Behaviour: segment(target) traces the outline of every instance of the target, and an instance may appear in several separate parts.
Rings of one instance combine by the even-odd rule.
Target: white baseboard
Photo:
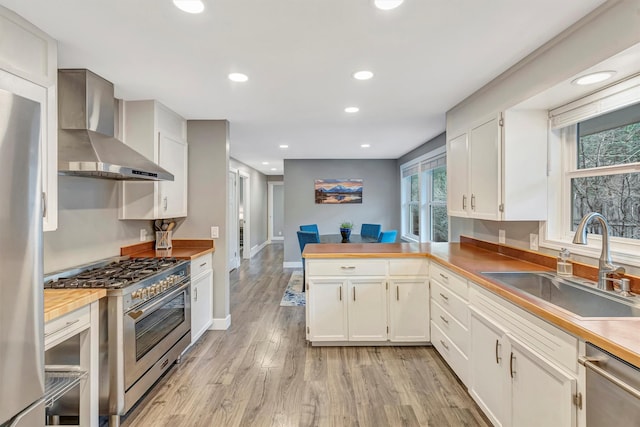
[[[301,261],[298,261],[294,262],[283,262],[283,268],[296,268],[301,269],[302,267],[302,263]]]
[[[229,313],[224,319],[220,318],[214,318],[209,330],[226,330],[230,327],[231,323],[231,317]]]
[[[250,257],[252,257],[254,256],[261,250],[269,244],[269,241],[266,241],[261,244],[253,247],[252,246],[250,253]]]
[[[283,241],[284,239],[284,237],[282,236],[275,236],[270,239],[273,241]]]

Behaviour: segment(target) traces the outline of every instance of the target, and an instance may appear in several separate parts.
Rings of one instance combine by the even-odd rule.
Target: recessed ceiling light
[[[289,148],[289,146],[285,144],[281,144],[280,146],[279,144],[279,148],[284,149]]]
[[[262,163],[263,165],[267,165],[270,163],[266,161],[263,161]]]
[[[383,10],[389,10],[394,9],[401,5],[402,4],[404,0],[374,0],[374,3],[377,8]]]
[[[274,171],[278,170],[276,169],[278,168],[272,168],[269,170]]]
[[[589,85],[601,82],[606,80],[612,77],[615,73],[615,71],[602,71],[588,74],[577,78],[572,81],[573,84],[580,85]]]
[[[231,81],[238,82],[244,82],[248,81],[248,76],[244,74],[240,73],[230,73],[228,76],[228,77]]]
[[[350,113],[356,113],[360,110],[359,109],[358,107],[346,107],[344,110],[345,112]]]
[[[358,80],[367,80],[372,78],[373,77],[373,73],[371,71],[365,70],[361,70],[363,71],[358,71],[354,73],[353,72],[353,77]]]
[[[200,0],[173,0],[174,5],[181,10],[185,12],[195,14],[203,12],[205,7],[203,2]]]
[[[370,148],[370,144],[361,144],[361,148]]]

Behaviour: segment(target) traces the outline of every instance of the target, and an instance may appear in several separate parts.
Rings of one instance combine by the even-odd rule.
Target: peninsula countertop
[[[593,318],[581,317],[523,293],[515,291],[485,277],[479,273],[489,271],[547,271],[552,270],[544,256],[534,254],[528,251],[512,249],[507,251],[511,256],[506,255],[498,251],[485,249],[477,245],[464,243],[406,243],[384,244],[375,243],[367,244],[307,244],[303,253],[304,259],[357,258],[414,258],[425,257],[446,266],[453,271],[539,317],[584,340],[592,343],[635,365],[640,367],[640,342],[637,338],[640,318]],[[594,268],[581,265],[578,270],[589,272],[585,277],[592,278]],[[487,244],[488,247],[498,247],[494,244]],[[537,262],[525,261],[524,259],[539,261]]]

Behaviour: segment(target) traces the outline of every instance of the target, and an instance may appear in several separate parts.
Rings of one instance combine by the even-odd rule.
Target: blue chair
[[[378,238],[378,242],[381,243],[395,243],[397,235],[397,230],[388,230],[390,231],[385,231],[381,232],[379,237]]]
[[[301,252],[302,253],[306,244],[311,243],[319,243],[320,241],[317,233],[312,231],[297,231],[298,240]],[[304,258],[302,258],[303,272],[303,285],[302,290],[304,293],[305,289],[306,278],[305,271],[305,265]]]
[[[362,224],[361,228],[360,235],[364,237],[371,237],[376,239],[379,238],[381,230],[381,225],[379,224]]]
[[[318,227],[317,224],[310,224],[308,225],[301,225],[300,228],[301,231],[314,232],[318,236],[318,240],[319,242],[320,238]]]

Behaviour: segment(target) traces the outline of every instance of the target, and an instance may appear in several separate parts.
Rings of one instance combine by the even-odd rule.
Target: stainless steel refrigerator
[[[40,153],[40,107],[38,103],[0,89],[0,427],[13,426],[28,427],[41,426],[45,424],[44,393],[43,296],[41,170],[39,163]]]

